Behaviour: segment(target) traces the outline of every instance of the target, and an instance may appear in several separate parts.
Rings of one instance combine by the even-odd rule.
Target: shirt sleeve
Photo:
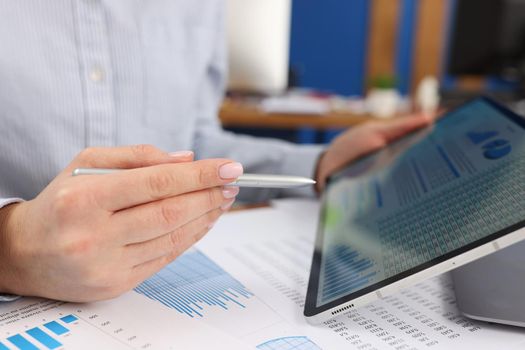
[[[20,198],[0,198],[0,209],[10,204],[21,202],[24,200]]]
[[[22,297],[18,296],[5,294],[0,294],[0,303],[4,302],[8,302],[16,300]]]
[[[23,200],[19,198],[0,198],[0,209],[10,204],[16,203],[18,202],[22,202]],[[0,303],[2,302],[6,302],[13,301],[21,297],[13,295],[5,294],[0,294]]]
[[[324,146],[314,145],[299,145],[279,140],[239,135],[224,131],[221,126],[217,117],[219,106],[223,98],[227,73],[225,29],[224,20],[224,6],[217,6],[217,38],[214,51],[207,69],[207,73],[200,85],[200,96],[197,108],[198,112],[194,140],[194,147],[197,158],[214,158],[227,157],[242,163],[246,172],[257,173],[280,174],[314,177],[315,168],[319,157],[324,150]],[[240,200],[262,201],[281,196],[314,196],[315,192],[312,185],[304,188],[288,189],[253,189],[243,188],[239,196]]]

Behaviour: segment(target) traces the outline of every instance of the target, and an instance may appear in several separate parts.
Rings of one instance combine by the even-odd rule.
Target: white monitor
[[[245,91],[269,94],[277,94],[284,91],[288,84],[289,52],[291,16],[291,0],[228,0],[227,22],[229,78],[228,89],[232,91]]]

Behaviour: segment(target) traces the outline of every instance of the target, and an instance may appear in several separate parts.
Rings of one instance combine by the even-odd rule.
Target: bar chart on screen
[[[345,294],[357,289],[362,286],[369,284],[378,273],[373,260],[361,254],[356,250],[347,245],[334,245],[331,250],[327,253],[323,264],[321,277],[322,281],[322,292],[319,298],[319,302],[324,303],[334,300]]]

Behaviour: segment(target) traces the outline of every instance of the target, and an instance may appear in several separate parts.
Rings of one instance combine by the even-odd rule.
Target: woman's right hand
[[[44,297],[68,301],[83,302],[112,298],[131,289],[172,261],[206,234],[216,220],[229,209],[238,193],[238,188],[225,186],[242,174],[242,165],[226,159],[194,160],[191,152],[168,154],[149,145],[114,148],[94,148],[85,150],[33,200],[10,205],[0,210],[0,281],[0,292]],[[73,169],[82,168],[119,168],[128,170],[105,175],[71,176]]]

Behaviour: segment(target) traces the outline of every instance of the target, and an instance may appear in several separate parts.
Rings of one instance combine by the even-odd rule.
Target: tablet
[[[318,323],[365,304],[432,276],[442,273],[508,246],[525,238],[525,119],[486,98],[478,98],[447,114],[433,126],[409,135],[382,149],[351,164],[330,178],[322,200],[322,206],[304,312],[309,322]]]

